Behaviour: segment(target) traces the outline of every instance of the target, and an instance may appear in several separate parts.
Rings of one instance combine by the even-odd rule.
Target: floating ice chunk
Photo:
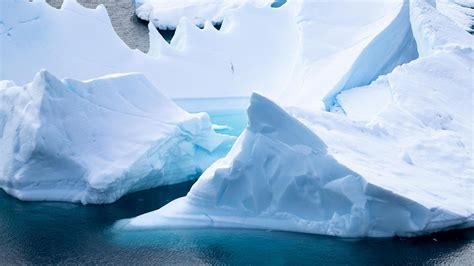
[[[231,227],[281,230],[349,237],[364,237],[413,236],[442,230],[472,226],[474,222],[472,198],[474,170],[472,164],[472,143],[469,139],[473,128],[465,128],[461,131],[427,128],[420,123],[424,118],[415,112],[397,116],[398,108],[411,107],[411,105],[396,105],[381,114],[379,123],[371,127],[362,126],[352,123],[342,116],[330,113],[317,113],[294,110],[295,114],[306,126],[263,97],[254,94],[248,112],[250,125],[240,137],[226,158],[219,160],[208,169],[194,185],[186,197],[175,200],[159,210],[116,223],[116,228],[127,230],[185,227]],[[467,63],[464,59],[449,55],[440,55],[432,61],[447,60],[457,68]],[[452,129],[462,126],[469,114],[465,110],[464,115],[453,117]],[[473,105],[466,100],[452,110],[453,114],[462,109]],[[433,61],[414,64],[413,68],[424,68]],[[456,92],[465,96],[466,91],[458,83]],[[435,89],[427,89],[430,93],[426,99],[435,93]],[[412,143],[410,147],[403,147],[408,143]],[[444,100],[441,96],[434,101]],[[414,120],[410,115],[417,115]]]
[[[238,8],[244,5],[252,5],[256,7],[269,7],[275,0],[189,0],[185,1],[165,0],[135,0],[136,13],[139,18],[152,22],[157,27],[161,29],[175,29],[177,26],[181,18],[186,17],[195,25],[203,27],[206,21],[211,21],[215,23],[221,23],[223,20],[226,13],[230,10]]]
[[[230,138],[214,132],[207,114],[192,114],[187,113],[161,94],[143,75],[137,74],[112,75],[83,82],[70,79],[59,80],[47,71],[41,71],[32,82],[24,87],[19,87],[10,82],[0,81],[0,187],[13,196],[23,200],[43,200],[91,203],[111,203],[125,194],[162,185],[177,183],[191,179],[216,159],[221,144]]]

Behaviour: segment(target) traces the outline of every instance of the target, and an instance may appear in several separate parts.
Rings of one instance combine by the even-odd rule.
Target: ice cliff
[[[9,81],[0,81],[0,186],[9,194],[22,200],[32,200],[65,201],[86,203],[110,203],[128,193],[158,186],[182,182],[193,178],[216,159],[214,153],[219,153],[219,146],[229,138],[214,132],[207,114],[191,114],[187,113],[161,94],[142,74],[117,74],[83,82],[71,79],[60,80],[47,71],[41,71],[30,84],[20,87]]]
[[[339,112],[314,111],[299,107],[283,109],[271,101],[259,95],[253,95],[248,112],[249,124],[228,155],[208,168],[185,197],[175,200],[159,210],[116,223],[117,228],[128,230],[177,227],[223,227],[269,229],[352,237],[365,237],[414,236],[456,228],[472,227],[474,223],[474,196],[473,131],[474,103],[472,99],[473,87],[473,37],[439,12],[431,1],[413,0],[405,3],[404,23],[410,24],[419,58],[398,67],[361,87],[350,87],[331,94]],[[327,94],[322,93],[321,97],[301,99],[295,105],[324,100]],[[400,47],[384,51],[388,53],[399,50],[412,41],[396,41]],[[387,43],[398,37],[390,34],[383,38]],[[390,57],[382,52],[378,58],[385,62]],[[371,64],[361,64],[360,72]]]

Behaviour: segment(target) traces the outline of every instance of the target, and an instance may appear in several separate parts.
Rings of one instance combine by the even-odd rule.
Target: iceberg
[[[305,125],[262,96],[254,95],[249,110],[249,126],[234,145],[227,157],[218,161],[203,173],[186,197],[176,200],[156,211],[128,220],[119,221],[115,227],[124,230],[137,230],[162,228],[221,227],[281,230],[349,237],[367,237],[414,236],[448,229],[469,227],[474,224],[472,146],[472,123],[464,124],[470,117],[452,116],[447,118],[438,113],[412,112],[402,116],[394,115],[403,106],[395,104],[386,110],[372,126],[361,126],[337,114],[306,112],[299,110],[292,110]],[[467,59],[450,55],[439,56],[466,67]],[[423,68],[441,58],[433,58],[412,67]],[[458,109],[473,108],[467,96]],[[455,115],[457,110],[451,110],[444,115]],[[423,125],[428,117],[432,119],[431,124]],[[441,128],[442,120],[446,121],[445,128]],[[463,134],[452,131],[461,128]],[[436,88],[431,91],[431,96],[437,92]],[[423,101],[431,100],[428,96]],[[413,118],[414,113],[420,117]]]
[[[22,200],[35,201],[63,201],[99,204],[113,202],[125,194],[140,190],[186,181],[193,178],[221,155],[220,147],[233,139],[214,132],[208,115],[204,113],[192,114],[187,113],[163,95],[141,74],[116,74],[82,82],[74,79],[58,79],[48,71],[41,71],[35,77],[33,82],[23,87],[17,86],[11,81],[0,81],[0,187],[9,194]]]
[[[279,230],[349,237],[371,237],[416,236],[450,229],[472,227],[474,223],[474,208],[473,121],[474,113],[472,70],[474,59],[473,37],[437,10],[432,1],[412,0],[409,4],[409,22],[419,58],[397,67],[366,85],[340,90],[334,94],[334,104],[340,107],[340,112],[317,111],[299,106],[283,109],[265,97],[253,94],[248,112],[249,124],[226,157],[217,161],[204,172],[185,197],[177,199],[160,209],[134,218],[118,221],[115,226],[120,230],[135,230],[184,227],[223,227]],[[321,94],[321,98],[313,98],[314,102],[324,99],[327,94]]]
[[[267,95],[275,95],[289,83],[289,69],[295,62],[298,37],[291,8],[259,8],[247,5],[229,12],[225,22],[218,32],[210,22],[205,23],[203,30],[197,27],[187,18],[181,19],[171,43],[167,43],[153,26],[149,24],[150,34],[150,52],[146,54],[138,50],[130,50],[115,33],[104,6],[100,5],[95,9],[89,9],[82,6],[74,0],[65,0],[60,9],[53,8],[43,1],[13,0],[1,0],[0,8],[0,80],[11,80],[20,86],[29,83],[34,75],[42,69],[48,69],[59,78],[90,79],[113,73],[126,73],[135,72],[142,73],[169,98],[249,97],[254,90]]]
[[[142,19],[153,23],[157,27],[164,30],[169,29],[175,29],[181,18],[185,17],[191,20],[193,24],[203,27],[206,21],[210,21],[215,24],[223,23],[222,22],[227,11],[241,7],[245,5],[252,5],[256,7],[269,7],[275,0],[191,0],[185,1],[163,0],[134,0],[135,2],[137,16]]]

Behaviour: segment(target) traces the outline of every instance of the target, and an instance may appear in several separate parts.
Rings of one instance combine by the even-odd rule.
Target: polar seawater
[[[50,264],[83,263],[98,264],[105,262],[112,264],[121,264],[134,261],[140,264],[263,264],[289,265],[348,264],[354,265],[421,264],[469,265],[473,262],[474,246],[474,230],[463,230],[411,239],[345,239],[305,234],[270,231],[215,229],[181,230],[161,230],[137,232],[113,232],[110,227],[116,220],[135,216],[159,208],[175,198],[185,195],[193,183],[188,182],[177,185],[162,187],[129,195],[110,205],[88,206],[66,203],[22,202],[8,196],[0,190],[0,261],[2,265],[21,264]]]

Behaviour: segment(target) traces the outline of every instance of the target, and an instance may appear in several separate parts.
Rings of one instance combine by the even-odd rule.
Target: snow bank
[[[181,182],[191,179],[216,159],[213,153],[219,153],[219,147],[230,138],[214,133],[208,116],[204,113],[191,115],[187,113],[161,94],[144,76],[137,74],[113,75],[83,82],[71,79],[59,80],[47,71],[41,71],[30,84],[20,88],[8,80],[0,82],[0,185],[8,194],[23,200],[40,200],[91,203],[110,203],[128,193],[153,187]]]
[[[28,83],[35,74],[42,69],[47,69],[60,78],[73,78],[83,80],[114,73],[141,72],[167,96],[173,98],[248,97],[252,91],[258,91],[267,95],[274,95],[285,87],[289,81],[289,70],[296,58],[297,34],[291,10],[284,8],[274,9],[258,8],[246,5],[229,13],[222,28],[219,32],[208,22],[203,29],[196,28],[189,19],[181,19],[171,45],[166,43],[154,27],[150,27],[151,43],[150,56],[137,50],[130,50],[115,33],[113,29],[104,7],[100,5],[95,9],[84,8],[74,0],[66,0],[59,11],[43,1],[13,0],[2,0],[0,4],[0,59],[0,80],[14,80],[19,86]]]
[[[410,18],[419,53],[422,56],[426,56],[434,53],[439,50],[448,49],[452,47],[474,47],[474,37],[470,35],[445,16],[441,15],[433,3],[425,0],[412,0],[410,3]]]
[[[311,111],[296,107],[290,108],[291,116],[274,103],[259,95],[252,96],[251,105],[248,110],[249,124],[226,158],[216,161],[196,182],[187,196],[174,201],[159,210],[116,223],[117,228],[128,230],[175,227],[233,227],[282,230],[350,237],[364,237],[413,236],[456,228],[472,227],[474,223],[474,206],[473,123],[474,111],[472,73],[474,53],[471,36],[437,11],[433,6],[422,0],[414,0],[410,2],[411,24],[420,58],[399,67],[368,85],[342,91],[335,97],[342,113]]]
[[[257,7],[269,7],[275,0],[189,0],[185,1],[165,0],[135,0],[136,12],[137,16],[142,19],[151,22],[157,27],[161,29],[175,29],[177,26],[181,18],[185,17],[191,20],[193,24],[202,27],[206,21],[211,21],[216,24],[217,24],[222,22],[227,11],[241,7],[245,5],[251,5]]]
[[[474,47],[474,38],[446,17],[441,15],[433,4],[424,0],[412,0],[410,3],[410,20],[416,42],[417,50],[421,57],[427,57],[443,51],[459,50],[459,49],[468,51]],[[391,76],[381,76],[369,85],[340,92],[336,97],[335,105],[341,107],[343,112],[349,117],[354,120],[359,121],[369,122],[391,102],[393,92],[390,86]],[[467,76],[472,76],[472,61],[468,69],[471,69],[471,73],[466,73]],[[462,78],[458,75],[452,75],[453,79]],[[471,84],[467,83],[466,86],[472,86],[472,79]],[[425,84],[430,84],[428,79]],[[464,71],[467,69],[463,69],[459,71]],[[414,90],[418,90],[415,86]]]
[[[474,2],[471,0],[436,0],[436,7],[440,12],[448,17],[454,21],[459,26],[470,33],[474,33]]]
[[[330,110],[334,105],[336,95],[341,91],[360,86],[368,85],[379,76],[391,72],[396,66],[410,61],[418,57],[416,46],[411,30],[408,0],[374,1],[362,1],[345,0],[335,3],[331,1],[322,1],[302,0],[286,3],[296,9],[296,14],[300,39],[299,60],[296,65],[290,85],[278,98],[278,102],[284,105],[304,106],[310,109],[323,109]]]

